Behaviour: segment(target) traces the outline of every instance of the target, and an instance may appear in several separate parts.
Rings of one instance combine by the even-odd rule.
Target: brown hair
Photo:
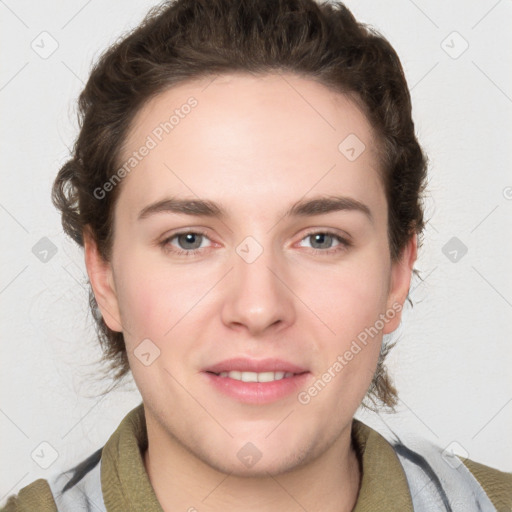
[[[93,192],[109,181],[120,165],[120,151],[134,116],[149,99],[178,83],[226,72],[267,73],[285,71],[318,81],[335,91],[349,94],[364,112],[378,136],[381,171],[388,207],[388,235],[391,259],[395,262],[415,232],[420,240],[424,225],[421,195],[425,186],[427,160],[415,136],[410,95],[399,58],[389,42],[371,27],[357,21],[342,3],[318,3],[313,0],[177,0],[164,3],[151,10],[139,26],[105,52],[95,65],[78,101],[80,132],[74,144],[72,158],[60,169],[53,186],[52,201],[61,212],[64,231],[83,248],[83,229],[89,229],[104,261],[110,261],[113,237],[113,211],[121,186],[115,187],[100,200]],[[129,371],[123,333],[110,330],[99,313],[93,291],[89,289],[89,301],[104,356],[116,382]],[[397,403],[397,393],[386,371],[384,359],[391,346],[383,344],[376,371],[367,395],[374,404],[381,403],[391,408]]]

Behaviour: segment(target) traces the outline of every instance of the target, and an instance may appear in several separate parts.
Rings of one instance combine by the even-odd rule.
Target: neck
[[[144,454],[144,464],[158,500],[164,512],[176,510],[211,512],[231,510],[243,510],[249,512],[305,511],[314,512],[351,512],[355,506],[360,486],[361,470],[358,458],[351,439],[351,423],[327,450],[314,460],[285,473],[256,477],[246,477],[223,473],[213,468],[198,458],[175,439],[153,428],[148,423],[148,448]]]

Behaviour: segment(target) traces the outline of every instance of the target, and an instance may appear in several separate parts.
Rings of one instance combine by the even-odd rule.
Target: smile
[[[299,391],[305,387],[312,376],[310,372],[295,373],[280,371],[271,371],[259,372],[233,370],[216,373],[208,370],[202,373],[209,387],[216,392],[240,403],[258,405],[269,404],[286,398],[295,397]]]
[[[238,371],[231,371],[227,372],[225,371],[215,375],[222,377],[228,377],[232,379],[244,382],[270,382],[280,380],[286,378],[293,377],[295,374],[291,372],[284,372],[280,371],[274,372],[270,371],[266,372]]]

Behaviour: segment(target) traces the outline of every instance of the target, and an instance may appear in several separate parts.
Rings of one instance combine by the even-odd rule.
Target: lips
[[[222,361],[212,365],[201,372],[205,383],[217,393],[239,403],[259,405],[271,404],[280,400],[291,399],[312,379],[312,373],[301,366],[281,359],[269,359],[257,360],[245,358],[235,358]]]
[[[308,369],[282,359],[270,358],[258,360],[246,358],[232,358],[209,366],[203,371],[218,374],[231,371],[260,373],[271,372],[280,372],[298,374],[307,373]]]

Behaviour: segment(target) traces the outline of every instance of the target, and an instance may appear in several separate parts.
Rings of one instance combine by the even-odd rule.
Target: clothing
[[[352,428],[352,439],[361,464],[362,474],[360,489],[354,512],[415,512],[419,510],[457,510],[442,504],[444,498],[437,488],[438,483],[454,500],[463,499],[460,510],[470,510],[476,503],[473,493],[480,493],[483,505],[479,510],[512,511],[512,473],[506,473],[467,459],[450,459],[451,463],[446,463],[446,457],[440,458],[441,451],[425,442],[418,442],[414,451],[408,443],[391,442],[379,433],[354,418]],[[17,496],[10,497],[2,512],[57,512],[75,511],[108,512],[162,512],[144,467],[143,454],[148,445],[143,403],[128,413],[102,449],[97,451],[73,469],[47,480],[39,479],[20,490]],[[460,484],[465,488],[463,496],[458,496],[449,488],[452,481]],[[423,495],[427,501],[423,504],[417,498]]]

